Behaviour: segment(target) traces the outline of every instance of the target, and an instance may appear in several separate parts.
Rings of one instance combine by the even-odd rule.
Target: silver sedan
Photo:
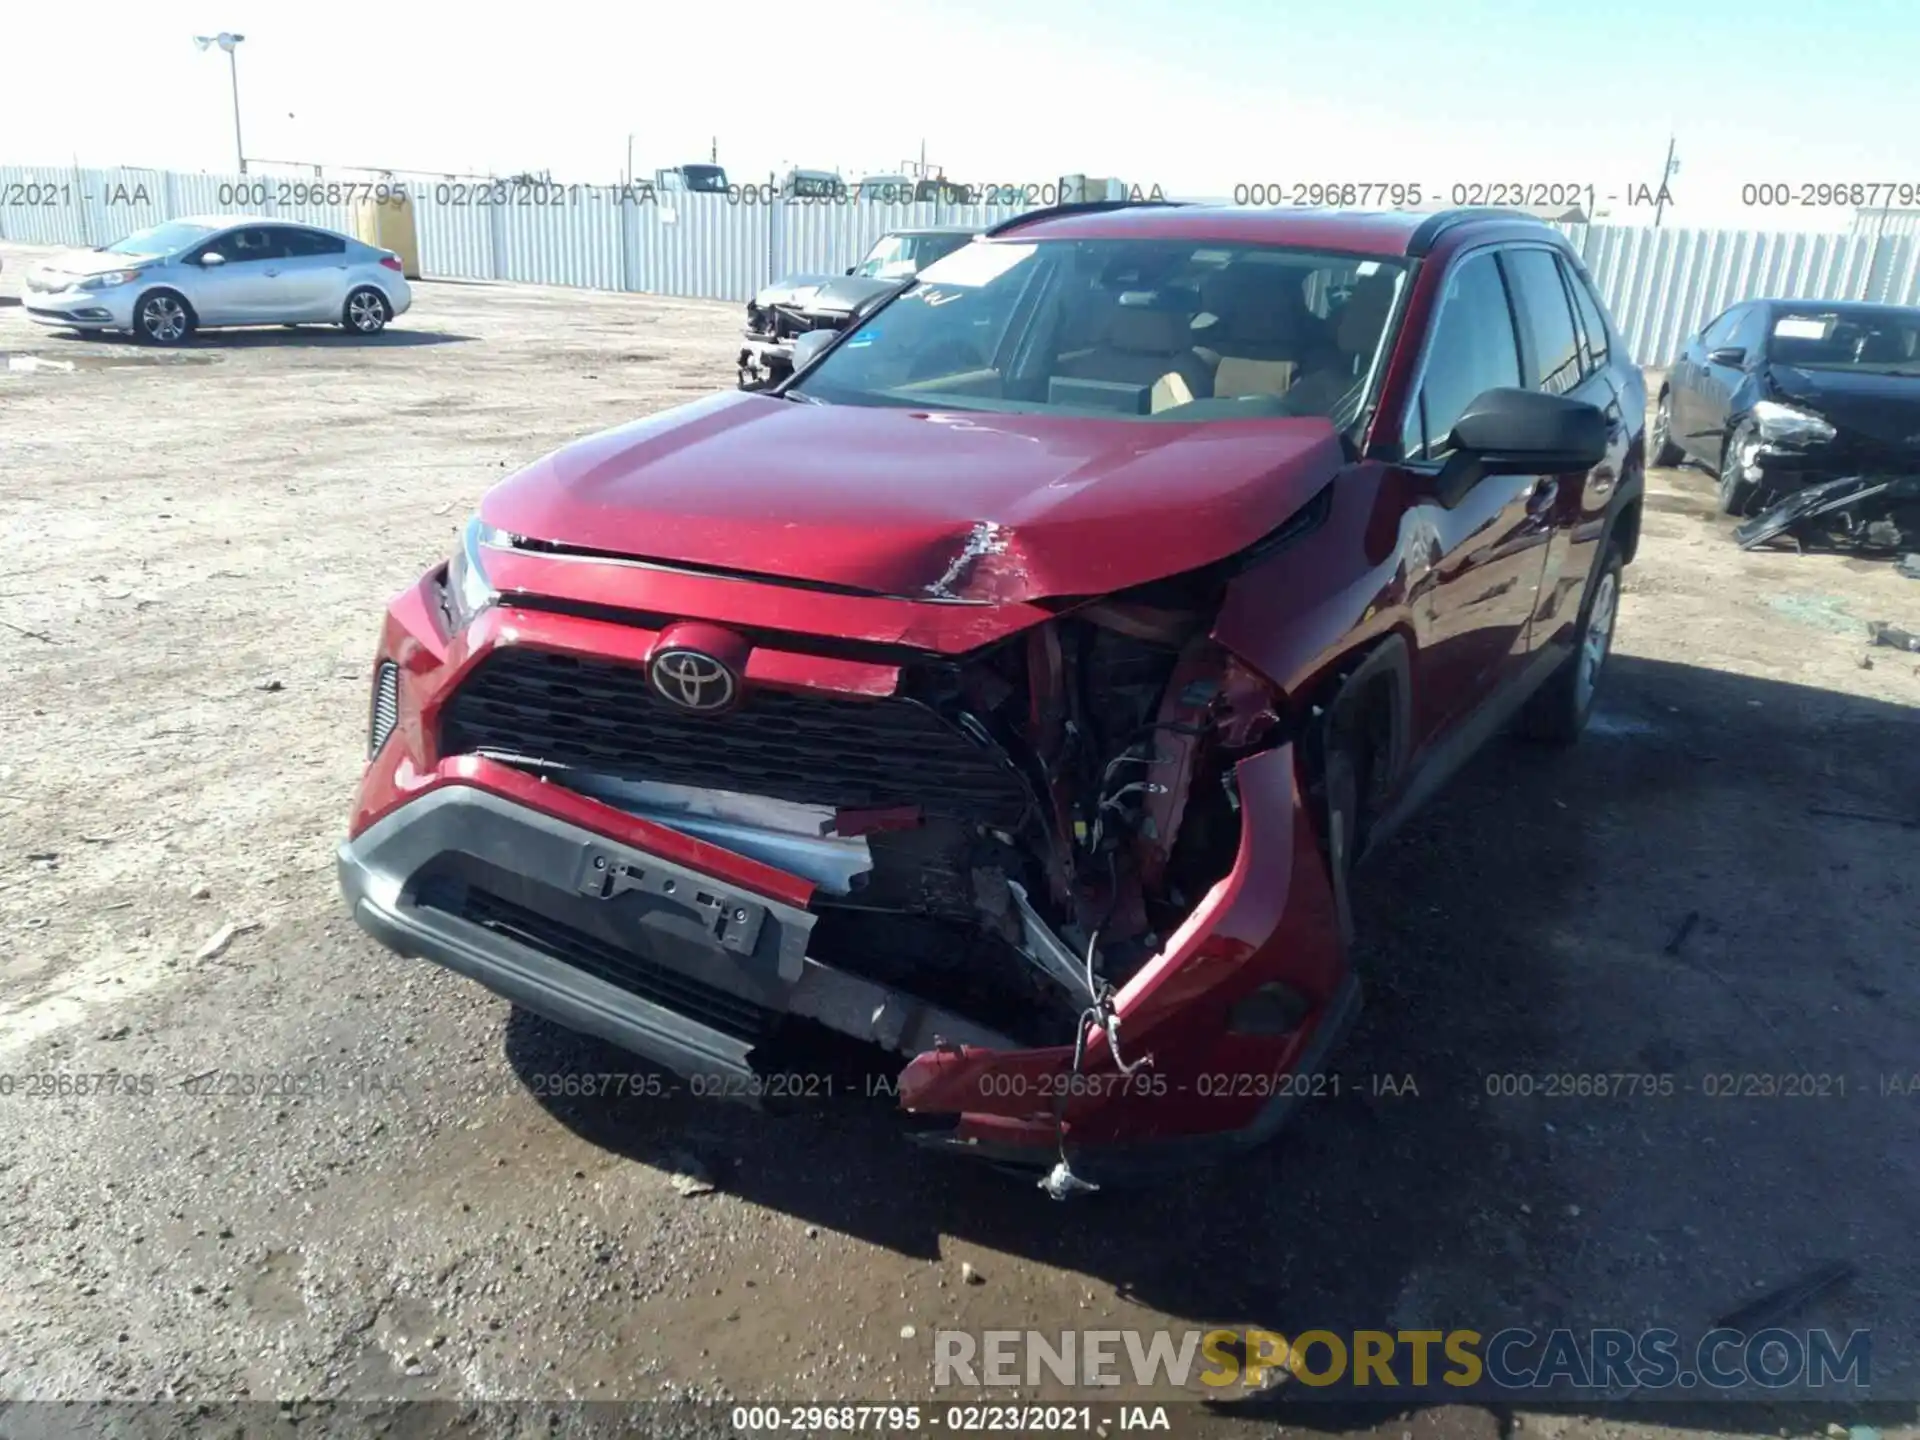
[[[86,331],[123,331],[155,345],[181,345],[199,328],[329,322],[361,335],[373,335],[411,306],[411,292],[397,254],[318,227],[263,217],[192,217],[164,222],[100,249],[62,253],[26,272],[23,299],[28,317],[37,323]]]

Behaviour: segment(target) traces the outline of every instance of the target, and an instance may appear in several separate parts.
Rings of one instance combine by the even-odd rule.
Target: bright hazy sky
[[[711,138],[735,179],[795,164],[857,174],[893,170],[921,147],[952,176],[978,182],[1049,181],[1064,172],[1111,175],[1178,194],[1223,196],[1247,182],[1419,182],[1430,192],[1479,181],[1590,183],[1617,220],[1651,218],[1623,207],[1630,185],[1657,183],[1671,130],[1680,158],[1667,225],[1830,227],[1849,212],[1743,208],[1741,185],[1761,181],[1920,182],[1920,4],[1913,0],[1320,0],[892,0],[724,0],[671,4],[340,3],[336,0],[97,0],[80,8],[17,0],[0,29],[0,163],[135,165],[230,171],[232,126],[225,56],[193,49],[193,32],[240,31],[239,91],[249,156],[440,172],[550,171],[561,180],[615,182],[633,131],[637,171],[706,156]]]

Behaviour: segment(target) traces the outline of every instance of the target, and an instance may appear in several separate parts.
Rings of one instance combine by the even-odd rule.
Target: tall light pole
[[[226,53],[229,59],[235,136],[236,158],[239,173],[246,174],[246,165],[242,141],[240,111],[237,86],[237,65],[236,54],[237,46],[245,39],[244,35],[230,32],[222,32],[215,36],[194,36],[194,44],[203,52],[216,45]]]

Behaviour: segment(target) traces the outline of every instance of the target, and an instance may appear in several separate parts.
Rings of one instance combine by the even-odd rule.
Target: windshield
[[[1888,307],[1882,309],[1822,310],[1815,308],[1778,313],[1774,318],[1768,342],[1768,358],[1781,363],[1804,368],[1920,373],[1920,310]]]
[[[1106,416],[1187,421],[1324,414],[1344,426],[1354,418],[1405,271],[1403,264],[1275,247],[1230,247],[1175,240],[978,241],[928,264],[909,288],[820,360],[787,393],[823,403]]]
[[[905,278],[968,241],[968,235],[908,234],[890,234],[882,237],[854,271],[859,276],[873,278]]]
[[[130,255],[167,255],[187,247],[214,232],[214,228],[175,220],[136,232],[104,248],[107,253]]]
[[[729,187],[724,169],[715,165],[688,165],[681,168],[686,188],[691,191],[705,193],[725,193]]]

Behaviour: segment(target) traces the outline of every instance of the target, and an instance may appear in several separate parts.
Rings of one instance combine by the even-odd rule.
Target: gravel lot
[[[363,751],[367,670],[382,601],[441,555],[487,485],[571,437],[729,385],[737,306],[501,285],[421,284],[413,311],[375,344],[320,330],[216,336],[171,355],[37,331],[16,305],[23,248],[0,249],[0,1006],[0,1075],[114,1071],[156,1077],[151,1093],[0,1097],[0,1400],[921,1398],[937,1329],[1263,1325],[1278,1329],[1556,1324],[1694,1329],[1824,1258],[1854,1261],[1859,1278],[1795,1322],[1874,1331],[1874,1390],[1891,1402],[1920,1397],[1920,1096],[1883,1096],[1882,1077],[1920,1072],[1920,657],[1864,647],[1867,619],[1920,626],[1920,586],[1876,562],[1736,551],[1701,473],[1656,472],[1602,714],[1571,756],[1496,744],[1365,875],[1358,898],[1369,1006],[1340,1069],[1413,1078],[1417,1095],[1326,1100],[1259,1159],[1147,1196],[1059,1207],[1012,1181],[908,1152],[876,1103],[771,1118],[705,1102],[554,1098],[550,1076],[632,1069],[621,1056],[519,1016],[470,983],[378,950],[342,914],[332,866]],[[1289,1386],[1233,1418],[1182,1411],[1180,1434],[1365,1429],[1387,1436],[1508,1435],[1516,1416],[1457,1406],[1386,1416],[1288,1402]],[[1523,1416],[1530,1433],[1813,1433],[1860,1415],[1634,1402]],[[1675,1095],[1631,1100],[1492,1098],[1489,1074],[1671,1072]],[[1844,1076],[1844,1097],[1707,1099],[1710,1075]],[[295,1095],[188,1094],[184,1079],[217,1072],[295,1076]],[[8,370],[17,353],[74,361],[74,372]],[[724,1413],[690,1408],[684,1426],[728,1434]],[[718,1188],[686,1197],[674,1177],[694,1168]],[[244,927],[217,956],[195,956],[226,925]],[[1912,1430],[1910,1403],[1874,1420]]]

